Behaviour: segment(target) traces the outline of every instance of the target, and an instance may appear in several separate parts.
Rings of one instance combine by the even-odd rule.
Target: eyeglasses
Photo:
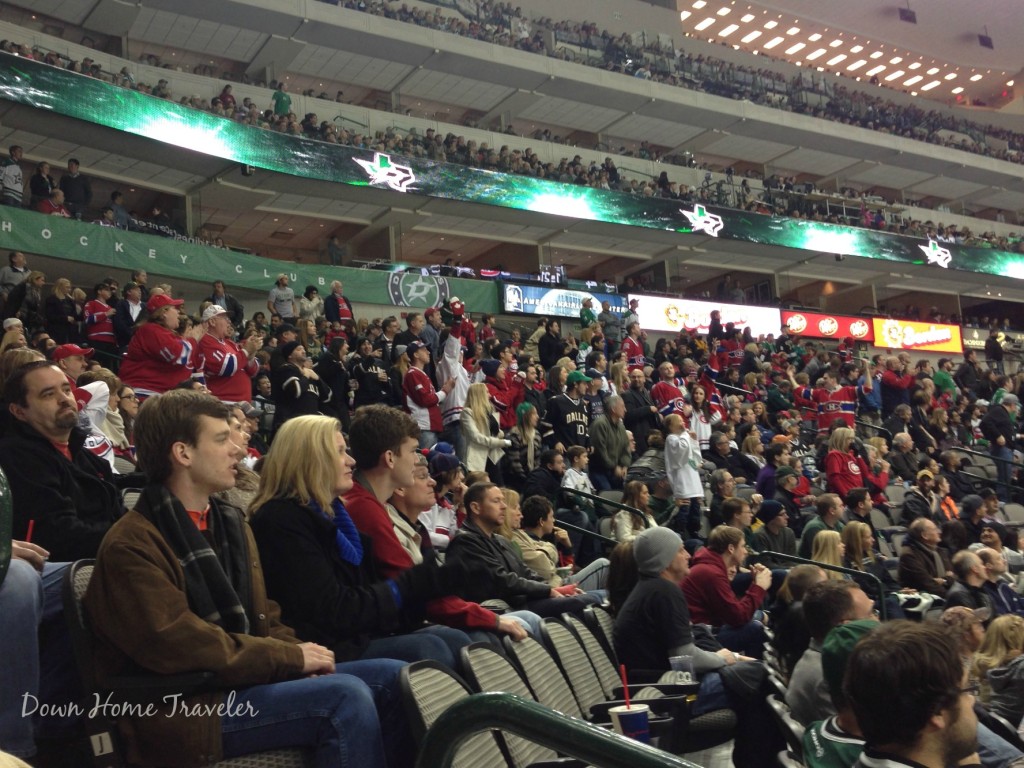
[[[976,681],[972,681],[969,685],[965,687],[960,689],[960,694],[968,694],[975,697],[979,696],[980,690],[980,684]]]
[[[129,395],[123,395],[118,398],[121,400],[137,401],[138,399],[137,394],[131,394]]]

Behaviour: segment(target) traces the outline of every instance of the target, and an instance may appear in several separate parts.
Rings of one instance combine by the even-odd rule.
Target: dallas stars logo
[[[927,256],[927,264],[937,264],[943,268],[948,268],[952,257],[951,252],[946,248],[941,247],[937,241],[929,240],[928,245],[917,246],[924,251]]]
[[[708,212],[704,206],[698,203],[692,212],[682,209],[679,211],[689,220],[691,231],[695,233],[701,231],[705,232],[713,237],[717,237],[719,231],[724,227],[723,219],[719,216]]]
[[[416,179],[410,167],[392,163],[390,156],[382,153],[375,153],[373,162],[356,158],[352,159],[368,173],[370,184],[385,184],[390,188],[399,192],[407,192],[410,185],[414,183]]]

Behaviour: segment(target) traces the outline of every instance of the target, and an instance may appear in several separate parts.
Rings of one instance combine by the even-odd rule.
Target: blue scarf
[[[339,498],[335,498],[332,502],[333,519],[326,515],[315,500],[309,501],[309,507],[333,522],[335,529],[336,542],[339,555],[343,561],[355,566],[360,566],[363,556],[363,550],[360,536],[358,531],[342,502]]]

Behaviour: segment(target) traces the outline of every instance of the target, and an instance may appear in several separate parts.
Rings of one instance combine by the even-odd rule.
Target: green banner
[[[220,279],[230,286],[268,291],[279,273],[288,274],[294,286],[314,285],[326,288],[334,279],[344,282],[346,295],[356,302],[417,308],[437,306],[450,296],[458,296],[475,312],[500,312],[497,284],[490,281],[442,277],[418,272],[397,272],[291,263],[197,244],[184,239],[175,239],[126,231],[0,205],[0,250],[17,250],[92,264],[104,271],[144,269],[155,275],[207,282]]]

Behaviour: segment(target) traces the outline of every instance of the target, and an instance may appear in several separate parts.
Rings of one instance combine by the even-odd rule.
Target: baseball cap
[[[435,451],[431,455],[428,466],[430,475],[436,477],[452,471],[460,466],[459,458],[452,454]]]
[[[55,362],[74,356],[82,356],[88,358],[92,357],[95,350],[88,348],[80,347],[74,344],[64,344],[56,347],[51,354],[51,360]]]
[[[777,482],[788,477],[793,477],[797,476],[797,472],[793,467],[787,466],[781,466],[776,469],[775,476],[776,482]]]
[[[424,317],[428,319],[432,317],[439,310],[435,307],[428,307],[424,313]]]
[[[259,419],[264,415],[264,411],[258,408],[251,402],[245,401],[238,403],[238,407],[242,410],[243,414],[248,418],[254,418]]]
[[[201,318],[202,322],[206,322],[219,315],[226,315],[227,311],[221,306],[215,304],[208,307],[203,313]]]
[[[792,437],[789,435],[785,435],[779,434],[772,437],[772,443],[784,443],[788,444],[792,441]]]
[[[924,477],[926,477],[930,479],[934,479],[934,475],[930,470],[926,469],[922,469],[917,473],[916,478],[919,480]]]
[[[3,325],[4,332],[16,326],[23,326],[22,322],[19,318],[15,317],[11,317],[4,320]]]
[[[847,663],[856,645],[861,639],[880,626],[879,622],[867,619],[861,619],[842,624],[829,631],[822,645],[821,658],[821,666],[824,679],[830,691],[841,691]]]
[[[588,368],[584,374],[591,379],[601,379],[602,375],[597,369],[593,368]]]
[[[180,306],[184,304],[184,300],[178,299],[174,299],[170,296],[166,294],[159,294],[150,298],[146,305],[147,312],[152,313],[161,308],[168,306]]]
[[[939,618],[942,623],[960,632],[965,632],[976,623],[983,623],[991,619],[991,610],[986,607],[972,609],[965,606],[952,606],[944,610]]]
[[[421,341],[417,340],[411,340],[406,347],[404,351],[410,357],[416,352],[423,349],[427,349],[426,344]]]
[[[576,370],[570,372],[567,379],[567,383],[570,384],[582,382],[588,382],[592,379],[580,371]]]

